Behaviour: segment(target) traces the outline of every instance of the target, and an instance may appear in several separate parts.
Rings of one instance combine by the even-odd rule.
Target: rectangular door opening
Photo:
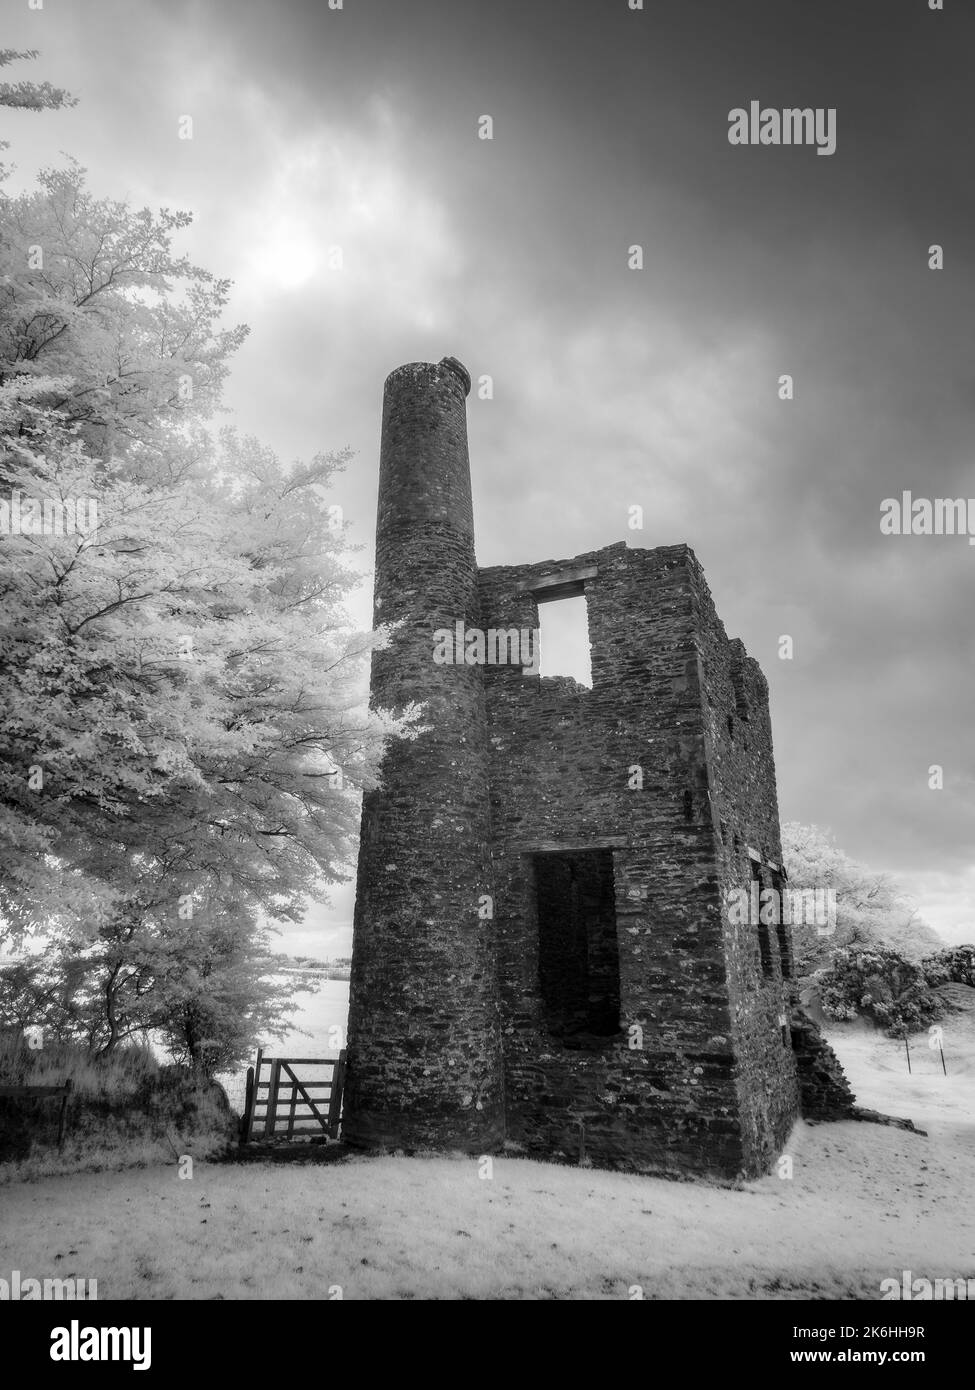
[[[539,940],[539,979],[547,1030],[569,1046],[598,1045],[620,1031],[620,980],[612,851],[608,849],[549,852],[533,855]]]

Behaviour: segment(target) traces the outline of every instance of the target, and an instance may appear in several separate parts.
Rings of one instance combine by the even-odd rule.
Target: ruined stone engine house
[[[385,382],[376,554],[375,621],[401,623],[388,648],[373,654],[371,702],[388,709],[423,701],[427,733],[388,748],[381,787],[364,798],[351,975],[344,1138],[357,1146],[497,1152],[504,1143],[528,1155],[666,1174],[754,1175],[768,1170],[798,1113],[801,1063],[789,1025],[792,959],[789,926],[732,925],[725,903],[728,888],[782,886],[781,849],[766,680],[741,643],[726,636],[698,561],[685,544],[631,550],[622,542],[564,560],[480,569],[476,564],[466,421],[470,376],[456,359],[398,367]],[[436,664],[433,635],[440,629],[538,629],[538,605],[579,594],[587,600],[593,686],[525,673],[519,664]]]

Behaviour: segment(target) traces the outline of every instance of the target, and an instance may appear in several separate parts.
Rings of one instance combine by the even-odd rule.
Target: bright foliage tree
[[[0,205],[0,518],[0,708],[0,911],[10,932],[45,932],[55,961],[87,963],[98,1016],[92,1041],[109,1050],[146,1022],[180,1036],[193,1060],[233,1052],[231,1018],[267,1021],[267,923],[299,919],[325,886],[349,876],[361,789],[373,785],[385,739],[416,732],[416,710],[395,719],[365,706],[368,654],[385,636],[354,632],[341,605],[355,578],[333,488],[348,456],[324,454],[289,468],[257,441],[211,426],[229,361],[247,330],[219,327],[230,287],[171,250],[190,218],[93,198],[78,167],[41,174],[38,189]]]

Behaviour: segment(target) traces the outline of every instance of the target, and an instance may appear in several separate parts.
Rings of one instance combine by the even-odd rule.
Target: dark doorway
[[[619,1032],[620,988],[612,850],[599,849],[535,854],[534,861],[539,947],[540,987],[548,1030],[569,1045],[585,1046],[588,1039],[595,1043]]]

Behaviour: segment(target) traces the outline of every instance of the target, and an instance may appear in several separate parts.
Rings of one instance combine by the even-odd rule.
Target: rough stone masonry
[[[381,788],[364,797],[355,912],[343,1136],[354,1146],[496,1152],[504,1146],[533,1156],[672,1175],[756,1175],[769,1169],[797,1116],[806,1076],[817,1117],[848,1112],[853,1098],[818,1065],[823,1045],[814,1024],[796,1014],[789,926],[734,925],[725,906],[728,889],[784,884],[767,686],[758,664],[723,631],[701,567],[686,544],[631,550],[622,542],[567,559],[481,569],[476,565],[466,422],[470,375],[456,359],[400,366],[385,382],[376,552],[375,621],[399,623],[389,647],[373,655],[371,701],[380,708],[424,702],[426,733],[388,747]],[[439,664],[432,658],[438,629],[538,629],[538,604],[582,594],[587,602],[593,686],[526,673],[520,664]]]

